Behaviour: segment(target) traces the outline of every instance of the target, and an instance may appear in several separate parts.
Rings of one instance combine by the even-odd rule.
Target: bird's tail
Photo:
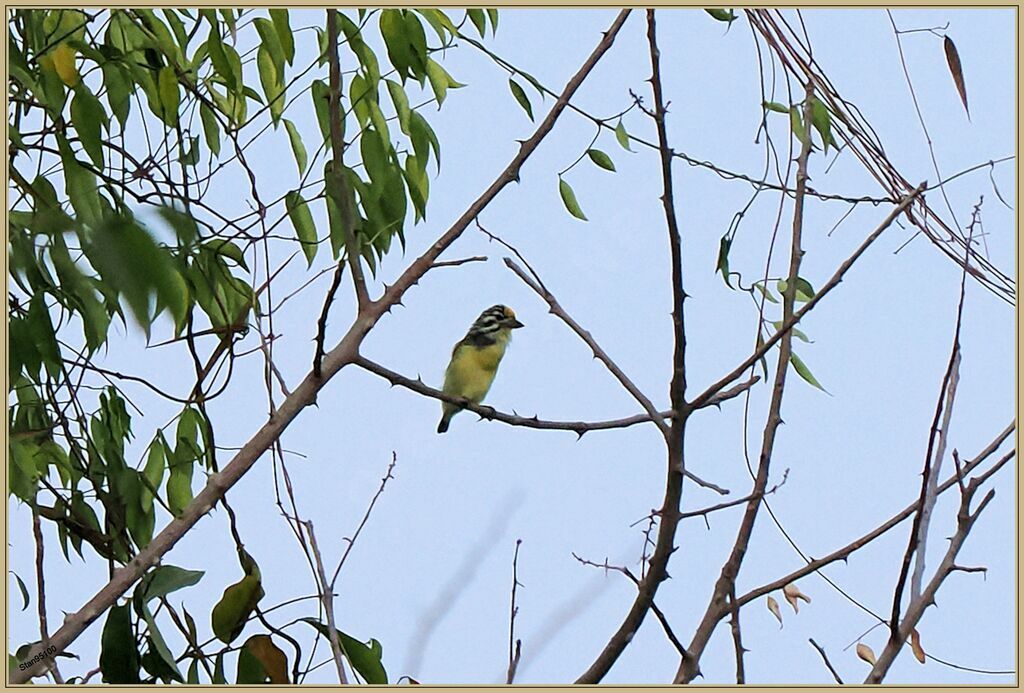
[[[460,409],[454,408],[450,408],[446,404],[442,408],[442,416],[437,428],[437,434],[445,433],[449,429],[449,425],[452,418]]]

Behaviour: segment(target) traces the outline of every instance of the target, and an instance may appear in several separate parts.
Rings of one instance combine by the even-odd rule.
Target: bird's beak
[[[510,325],[510,329],[515,329],[524,327],[524,324],[517,320],[518,319],[513,319],[513,320]]]

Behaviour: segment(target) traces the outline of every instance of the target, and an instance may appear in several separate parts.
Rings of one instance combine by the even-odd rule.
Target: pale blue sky
[[[506,668],[511,560],[520,538],[517,636],[524,640],[519,683],[567,683],[588,666],[620,622],[635,594],[625,578],[578,565],[571,554],[638,567],[643,526],[630,526],[662,502],[665,449],[652,425],[586,435],[518,429],[461,414],[444,437],[434,433],[440,405],[351,367],[334,379],[282,437],[302,516],[312,519],[328,564],[335,564],[395,452],[398,467],[338,582],[337,623],[354,637],[379,639],[390,678],[409,674],[424,683],[498,683]],[[922,237],[894,255],[911,233],[893,226],[801,326],[814,342],[796,348],[830,395],[791,377],[771,477],[789,479],[769,502],[804,551],[819,557],[873,528],[916,497],[929,427],[951,342],[960,272]],[[591,141],[593,125],[568,111],[512,185],[481,216],[481,224],[519,247],[564,306],[658,405],[667,405],[671,350],[669,267],[658,160],[649,149],[627,154],[608,132],[596,144],[616,161],[614,175],[583,162],[567,175],[590,222],[571,219],[559,200],[556,177]],[[480,311],[496,302],[513,306],[522,322],[487,401],[498,409],[554,419],[601,419],[635,414],[640,409],[581,343],[502,263],[503,249],[469,229],[442,259],[487,254],[489,262],[431,271],[371,333],[361,352],[392,369],[438,386],[452,346]],[[900,28],[948,25],[963,62],[973,118],[968,123],[946,67],[940,39],[923,32],[903,37],[908,63],[944,176],[1015,152],[1015,11],[938,9],[894,11]],[[753,142],[761,112],[754,43],[743,18],[728,32],[700,9],[658,12],[671,144],[677,151],[757,176],[763,168],[763,147]],[[426,110],[442,144],[442,174],[432,182],[428,222],[407,231],[408,251],[388,256],[377,279],[389,282],[445,229],[492,180],[534,128],[508,91],[506,73],[468,45],[446,54],[444,66],[467,88],[451,91],[442,111]],[[678,162],[674,170],[684,258],[691,395],[721,376],[750,353],[757,313],[746,294],[729,290],[714,272],[719,241],[751,187]],[[952,575],[919,627],[926,651],[961,665],[992,669],[1015,668],[1014,463],[994,478],[997,495],[962,552],[963,564],[989,566],[988,575]],[[837,88],[875,128],[892,161],[911,182],[937,180],[903,77],[889,19],[879,9],[804,11],[816,58]],[[807,638],[822,644],[846,682],[860,682],[870,669],[845,647],[874,622],[813,575],[799,584],[814,600],[795,616],[782,599],[784,630],[758,599],[742,611],[748,682],[825,684],[831,680]],[[964,319],[962,376],[949,445],[971,458],[1014,417],[1014,309],[969,281]],[[614,10],[504,10],[491,49],[558,92],[612,21]],[[265,456],[229,494],[245,543],[264,574],[265,607],[314,591],[312,576],[274,501],[272,461]],[[689,642],[734,535],[739,509],[682,523],[670,572],[656,599],[682,641]],[[688,468],[740,496],[748,494],[740,400],[695,415],[686,432]],[[216,511],[181,541],[164,562],[207,572],[200,585],[175,594],[209,634],[208,614],[224,587],[241,577],[223,511]],[[603,117],[627,108],[631,88],[650,102],[645,21],[636,11],[573,103]],[[827,238],[846,204],[808,202],[803,275],[817,288],[888,212],[864,205]],[[904,526],[826,573],[872,609],[887,615],[909,526]],[[220,445],[241,446],[264,420],[267,404],[258,354],[238,361],[230,390],[211,405]],[[315,324],[329,280],[326,276],[275,315],[277,367],[292,385],[309,369]],[[999,204],[984,169],[950,184],[948,194],[961,225],[981,194],[990,259],[1013,275],[1015,214]],[[604,682],[666,683],[679,659],[652,615]],[[65,562],[55,542],[47,549],[51,623],[79,607],[105,580],[100,560]],[[762,510],[738,584],[740,592],[784,575],[802,563]],[[139,341],[114,341],[107,359],[121,370],[140,370],[177,393],[191,367],[186,351],[144,351]],[[747,214],[730,258],[746,279],[760,273],[778,199],[766,192]],[[267,200],[294,188],[298,178],[283,131],[249,155]],[[1015,677],[985,676],[917,662],[905,652],[890,671],[889,683],[1009,683]],[[846,154],[827,173],[820,153],[811,161],[812,184],[822,191],[877,195],[879,189]],[[721,625],[701,660],[706,684],[735,680],[729,626]],[[419,656],[418,625],[470,556],[471,568]],[[27,580],[33,573],[27,511],[12,507],[12,564]],[[178,410],[128,386],[152,412],[134,424],[138,452]],[[66,676],[95,666],[99,622],[71,647],[84,661],[62,664]],[[955,520],[952,494],[937,504],[930,547],[938,556]],[[329,344],[348,326],[354,304],[347,276],[332,310]],[[756,451],[769,395],[763,383],[753,391],[748,441]],[[248,184],[239,180],[210,194],[223,209],[243,212]],[[37,637],[34,607],[12,615],[13,647]],[[289,114],[310,142],[318,130],[306,97]],[[720,501],[713,493],[687,484],[682,502],[687,511]],[[274,286],[278,300],[308,278],[295,262]],[[1003,197],[1015,204],[1013,162],[993,172]],[[624,120],[631,133],[653,140],[653,125],[635,110]],[[317,613],[310,601],[280,611],[276,623]],[[322,12],[295,12],[293,27],[322,22]],[[887,634],[881,627],[862,640],[880,652]],[[538,119],[551,107],[528,88]],[[308,682],[332,682],[333,668],[323,667]],[[298,63],[316,47],[300,42]],[[278,244],[279,259],[295,248]]]

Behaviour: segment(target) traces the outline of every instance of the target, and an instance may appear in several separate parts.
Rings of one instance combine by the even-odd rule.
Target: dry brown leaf
[[[970,118],[965,81],[963,75],[962,67],[958,52],[952,40],[948,36],[944,36],[944,49],[949,69],[966,111],[969,120]]]
[[[872,649],[868,645],[861,643],[857,643],[856,652],[859,658],[873,665],[876,663],[875,655]]]
[[[811,598],[801,592],[799,588],[793,583],[789,583],[784,587],[783,592],[785,598],[793,608],[795,613],[799,612],[798,603],[801,599],[807,603],[811,603]]]
[[[780,608],[778,602],[771,596],[767,596],[767,606],[769,610],[776,618],[780,624],[780,630],[783,626],[783,622]]]
[[[272,684],[289,684],[287,655],[274,644],[270,636],[264,635],[254,635],[247,640],[244,645],[254,657],[258,660],[269,677]]]
[[[912,651],[915,657],[920,663],[924,664],[926,660],[926,654],[921,645],[919,632],[915,629],[911,633],[911,645]]]

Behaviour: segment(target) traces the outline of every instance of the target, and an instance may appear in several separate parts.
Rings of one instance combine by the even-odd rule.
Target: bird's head
[[[516,317],[515,312],[509,307],[499,304],[484,310],[474,323],[470,330],[470,334],[489,335],[503,331],[507,334],[509,330],[520,328],[524,326]]]

